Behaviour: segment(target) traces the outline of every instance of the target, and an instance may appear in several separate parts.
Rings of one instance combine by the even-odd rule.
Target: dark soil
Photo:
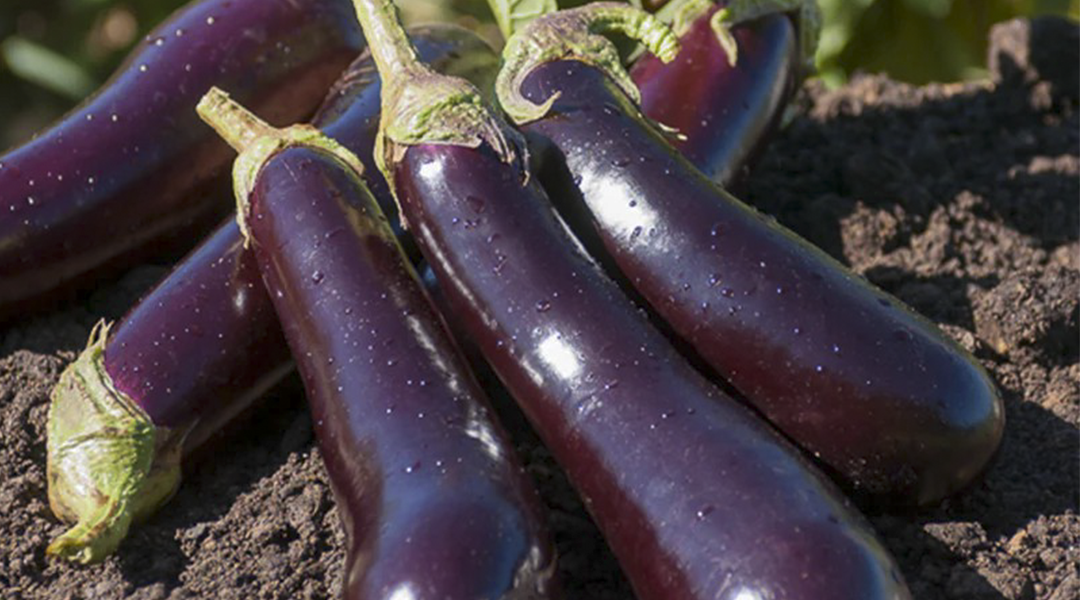
[[[1080,137],[1074,86],[1077,63],[1048,71],[1026,47],[1039,30],[1021,25],[999,31],[993,63],[998,82],[914,87],[867,75],[834,92],[810,83],[800,98],[798,116],[768,149],[742,195],[936,322],[976,355],[999,383],[1006,400],[1008,422],[1000,455],[983,480],[966,493],[927,513],[870,516],[885,543],[895,554],[916,599],[1018,599],[1066,600],[1080,597],[1080,436],[1080,346],[1077,329],[1080,300]],[[45,495],[44,432],[48,394],[63,367],[77,355],[98,317],[118,318],[165,270],[147,265],[104,287],[82,305],[0,330],[0,598],[326,598],[340,591],[343,535],[296,382],[281,387],[240,433],[188,472],[179,494],[150,522],[135,528],[116,556],[89,569],[46,560],[43,548],[65,528],[50,513]],[[572,597],[601,600],[633,597],[607,549],[558,467],[518,418],[508,422],[546,502],[561,557],[561,572]],[[1075,35],[1075,28],[1044,27],[1058,35]]]

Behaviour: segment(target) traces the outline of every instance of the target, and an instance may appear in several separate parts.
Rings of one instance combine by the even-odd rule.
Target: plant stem
[[[392,80],[406,77],[408,74],[427,69],[419,60],[418,56],[401,23],[396,6],[392,0],[353,0],[354,7],[363,30],[368,41],[369,47],[383,82],[384,87],[392,84]]]
[[[278,131],[244,107],[236,102],[223,90],[213,86],[204,96],[197,105],[196,109],[201,118],[213,128],[233,149],[240,153],[247,149],[257,140],[261,138],[274,136]]]
[[[420,61],[400,22],[393,0],[352,0],[382,81],[380,129],[376,139],[374,160],[389,182],[393,180],[392,167],[408,146],[426,143],[452,144],[475,148],[486,143],[507,162],[522,158],[524,143],[518,134],[503,123],[487,104],[479,90],[463,79],[439,74]]]
[[[353,169],[358,177],[363,173],[363,166],[354,154],[310,125],[295,125],[281,129],[270,126],[246,108],[230,98],[228,94],[215,86],[205,94],[196,107],[199,116],[217,132],[239,154],[233,166],[233,187],[237,205],[237,222],[247,246],[251,240],[247,221],[249,209],[249,197],[259,170],[272,155],[288,146],[306,146],[321,149],[333,155]]]

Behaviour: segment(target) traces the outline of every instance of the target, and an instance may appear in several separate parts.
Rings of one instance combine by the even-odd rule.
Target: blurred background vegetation
[[[1,0],[0,5],[0,149],[10,147],[43,128],[99,86],[139,39],[181,5],[185,0]],[[992,24],[1019,15],[1062,14],[1080,19],[1080,0],[819,0],[826,19],[818,59],[821,75],[831,84],[840,84],[855,70],[886,72],[895,78],[915,83],[978,78],[984,76],[986,34]],[[479,29],[488,39],[497,39],[498,32],[491,23],[484,0],[401,0],[408,21],[452,20]]]

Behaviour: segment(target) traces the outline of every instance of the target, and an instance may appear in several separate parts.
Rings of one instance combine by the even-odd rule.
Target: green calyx
[[[531,22],[508,40],[503,52],[503,65],[496,82],[496,94],[504,110],[518,124],[528,123],[545,116],[559,96],[558,91],[541,104],[532,103],[521,94],[521,85],[533,69],[544,63],[559,60],[578,60],[603,71],[636,103],[640,101],[640,92],[623,66],[614,43],[599,34],[609,32],[620,32],[641,43],[652,53],[665,62],[673,60],[679,50],[677,38],[670,28],[652,15],[628,5],[609,2],[600,2],[543,16]]]
[[[49,503],[55,515],[67,522],[76,524],[47,546],[47,554],[86,564],[98,562],[111,554],[126,535],[132,522],[145,519],[170,498],[179,484],[181,450],[185,433],[155,426],[149,417],[134,401],[114,387],[103,363],[104,349],[110,327],[102,321],[95,326],[85,350],[62,374],[52,393],[47,426],[47,474]]]
[[[525,147],[523,138],[500,119],[476,87],[462,79],[438,73],[420,61],[400,22],[393,0],[354,0],[354,5],[382,80],[382,111],[374,156],[376,163],[388,182],[393,182],[393,167],[409,146],[424,144],[444,144],[476,148],[486,143],[507,163],[525,163]]]
[[[263,166],[273,155],[289,147],[304,146],[323,150],[334,156],[353,169],[359,177],[363,172],[363,165],[355,154],[314,127],[304,124],[279,129],[271,126],[230,98],[228,94],[214,86],[201,99],[196,109],[201,118],[239,153],[233,168],[233,184],[237,207],[237,221],[245,242],[245,246],[249,246],[251,238],[248,222],[250,210],[249,198],[258,174]]]
[[[392,168],[409,146],[423,144],[447,144],[476,148],[486,143],[507,163],[525,163],[525,144],[520,134],[506,125],[495,113],[476,87],[463,79],[440,74],[420,64],[422,68],[412,69],[408,77],[395,77],[384,83],[381,121],[374,154],[377,165],[388,181],[393,181]]]

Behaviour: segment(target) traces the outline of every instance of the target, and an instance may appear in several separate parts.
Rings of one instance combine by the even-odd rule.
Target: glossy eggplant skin
[[[47,470],[49,504],[54,514],[72,526],[46,548],[47,554],[86,564],[102,561],[122,542],[132,523],[148,518],[173,495],[181,479],[181,462],[291,370],[291,360],[252,254],[244,249],[234,220],[229,220],[193,252],[113,328],[101,322],[91,334],[87,348],[65,368],[51,394],[47,428]]]
[[[116,388],[136,401],[156,425],[185,432],[194,426],[184,443],[187,449],[195,448],[290,371],[292,361],[252,254],[246,250],[234,219],[228,219],[126,315],[109,338],[103,363]]]
[[[344,597],[354,599],[439,598],[469,600],[477,598],[550,598],[553,553],[542,529],[535,496],[500,427],[493,422],[487,402],[452,343],[380,210],[361,182],[336,159],[320,150],[297,147],[281,151],[263,164],[251,194],[250,222],[255,254],[306,387],[318,439],[348,538]]]
[[[734,27],[733,34],[739,46],[738,63],[732,67],[708,21],[724,1],[695,19],[679,38],[681,50],[673,61],[666,64],[651,54],[645,54],[634,63],[629,73],[641,91],[641,110],[647,117],[678,130],[682,137],[668,136],[669,142],[712,180],[726,187],[737,184],[778,125],[784,109],[797,88],[800,61],[796,31],[790,17],[785,14],[774,14]]]
[[[50,546],[50,553],[82,562],[94,562],[109,555],[126,534],[129,522],[146,518],[165,502],[180,482],[181,463],[219,432],[290,370],[292,362],[274,310],[250,251],[246,251],[232,217],[112,328],[95,329],[88,349],[65,370],[53,393],[48,424],[49,501],[56,515],[75,526]],[[370,152],[376,138],[379,78],[371,78],[370,56],[362,56],[349,67],[320,112],[318,123],[346,146]],[[440,25],[410,30],[421,54],[437,68],[472,75],[480,82],[493,76],[497,61],[494,52],[466,29]],[[380,187],[380,205],[394,206],[385,184]],[[376,170],[368,170],[369,180],[384,183]],[[134,422],[114,418],[137,413]],[[106,458],[95,454],[97,448],[108,448]]]
[[[438,278],[456,319],[467,330],[575,485],[615,553],[640,600],[770,598],[804,599],[909,598],[890,558],[864,522],[814,467],[751,413],[708,383],[684,361],[583,251],[554,212],[535,178],[524,184],[522,172],[501,161],[487,146],[418,145],[409,147],[394,168],[394,186],[407,221]]]
[[[374,141],[378,127],[381,107],[381,79],[369,52],[365,52],[347,70],[333,87],[312,121],[315,126],[353,152],[364,165],[374,166]],[[408,28],[408,34],[420,60],[439,73],[464,77],[481,89],[492,90],[499,63],[498,54],[473,32],[459,26],[444,24],[433,24]],[[377,168],[369,167],[363,175],[364,181],[386,215],[409,257],[414,263],[419,260],[419,253],[411,237],[405,235],[397,214],[397,207],[386,181]],[[354,133],[363,130],[363,135]]]
[[[363,165],[374,165],[373,151],[380,113],[381,79],[369,51],[365,51],[349,67],[335,83],[312,120],[312,124],[353,152]],[[408,28],[408,36],[420,60],[439,73],[464,77],[481,89],[492,89],[499,62],[499,56],[491,47],[472,31],[456,25],[437,23]],[[365,184],[379,203],[380,207],[398,230],[397,207],[387,184],[381,173],[372,167],[363,174]],[[363,129],[363,137],[351,132]]]
[[[146,411],[156,425],[172,428],[199,425],[188,437],[187,446],[192,448],[230,419],[286,373],[291,362],[277,319],[250,253],[246,253],[234,219],[229,219],[123,318],[112,334],[105,350],[105,368],[116,386]],[[378,125],[380,80],[367,52],[352,63],[333,88],[316,115],[314,124],[369,163]],[[455,63],[490,65],[478,78],[493,77],[497,56],[473,33],[460,27],[435,25],[409,29],[420,56],[439,71],[462,71]],[[383,211],[397,210],[384,180],[376,169],[369,169],[363,175]]]
[[[193,107],[211,85],[222,86],[275,122],[292,122],[310,116],[334,80],[364,46],[346,0],[202,0],[183,9],[149,35],[108,82],[96,94],[36,138],[0,157],[0,319],[46,307],[108,273],[115,273],[165,249],[174,249],[212,228],[231,206],[223,177],[232,153],[198,118]]]
[[[542,64],[527,77],[523,91],[534,102],[559,89],[562,95],[548,116],[524,128],[556,154],[565,171],[546,180],[569,206],[592,213],[592,235],[600,244],[589,249],[614,264],[659,315],[719,374],[790,439],[818,459],[844,486],[866,502],[887,507],[929,505],[965,486],[985,467],[1001,440],[1004,418],[1000,393],[974,359],[924,319],[782,226],[732,197],[701,174],[634,113],[629,101],[602,73],[577,61]]]

